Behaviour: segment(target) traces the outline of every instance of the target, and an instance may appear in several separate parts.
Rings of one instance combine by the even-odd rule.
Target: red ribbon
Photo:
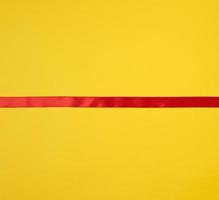
[[[0,97],[0,108],[13,108],[36,107],[99,107],[120,108],[124,107],[129,108],[175,108],[198,107],[219,107],[219,97],[91,97],[59,96],[52,96],[44,97],[39,96],[35,97]]]

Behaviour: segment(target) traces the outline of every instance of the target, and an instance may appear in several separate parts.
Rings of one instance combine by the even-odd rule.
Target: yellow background
[[[103,1],[99,0],[59,1],[32,1],[0,0],[0,96],[82,95],[89,96],[198,96],[206,95],[219,96],[218,64],[219,42],[218,36],[219,32],[219,3],[215,0],[186,0],[182,1],[166,0],[141,0]],[[219,109],[77,109],[52,108],[48,109],[0,109],[0,200],[59,200],[63,199],[88,200],[144,200],[184,200],[219,199],[219,145],[218,127]]]

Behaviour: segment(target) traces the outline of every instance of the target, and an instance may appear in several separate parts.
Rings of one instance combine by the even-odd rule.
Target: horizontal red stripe
[[[219,107],[219,97],[75,97],[67,96],[65,97],[54,96],[50,97],[0,97],[0,107],[2,108],[37,107],[111,107],[120,108],[124,107],[137,108],[175,108],[198,107]]]

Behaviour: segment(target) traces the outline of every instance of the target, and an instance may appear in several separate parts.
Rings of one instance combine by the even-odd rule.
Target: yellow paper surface
[[[102,1],[98,0],[60,1],[21,1],[0,1],[0,96],[48,96],[52,95],[113,96],[219,96],[218,63],[219,41],[218,36],[219,4],[216,0],[154,1]],[[132,200],[136,199],[165,200],[192,200],[219,199],[219,173],[219,143],[218,109],[84,109],[58,108],[38,109],[0,109],[0,200],[7,200],[59,200],[63,199],[90,200]]]

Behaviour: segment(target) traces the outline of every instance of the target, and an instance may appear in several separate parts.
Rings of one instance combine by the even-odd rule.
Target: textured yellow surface
[[[218,37],[219,31],[219,4],[216,0],[154,1],[115,1],[86,0],[72,1],[32,1],[0,0],[0,96],[62,95],[129,96],[184,96],[219,95],[218,63],[219,41]],[[0,109],[0,200],[70,200],[139,200],[143,199],[158,200],[219,200],[219,140],[218,109],[64,109],[60,108],[40,109]]]

